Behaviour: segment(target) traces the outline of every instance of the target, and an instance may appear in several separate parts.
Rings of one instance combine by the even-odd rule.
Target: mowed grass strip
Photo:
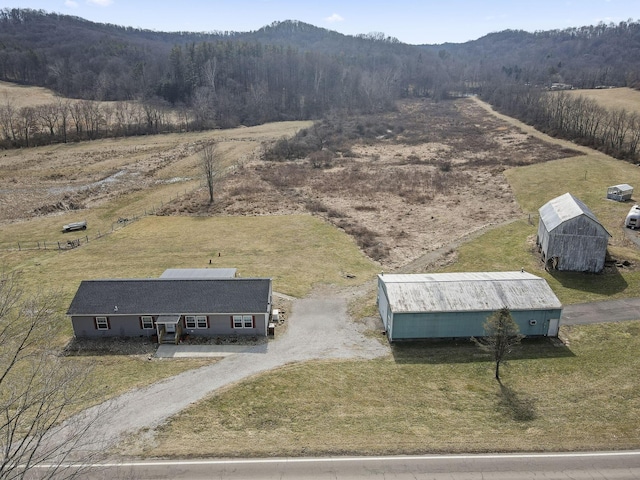
[[[640,385],[635,381],[640,364],[640,357],[629,354],[640,349],[640,322],[562,328],[567,345],[551,340],[525,341],[503,371],[503,386],[493,379],[493,364],[471,343],[402,344],[394,346],[392,358],[369,361],[325,362],[291,365],[245,382],[202,401],[178,415],[160,429],[154,443],[145,454],[153,457],[226,456],[279,456],[357,454],[389,454],[438,452],[549,451],[637,448],[640,443]]]
[[[12,268],[20,269],[27,289],[59,289],[67,307],[81,281],[86,279],[158,277],[166,268],[237,268],[241,277],[272,277],[274,290],[294,296],[305,296],[315,284],[354,285],[370,280],[380,268],[360,252],[352,238],[320,219],[309,215],[289,216],[239,217],[146,217],[106,236],[75,249],[62,252],[38,250],[13,253],[5,258]]]

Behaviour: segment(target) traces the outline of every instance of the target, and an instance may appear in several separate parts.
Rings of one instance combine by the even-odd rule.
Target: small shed
[[[545,264],[545,268],[568,271],[591,272],[600,272],[604,266],[609,237],[612,237],[589,208],[582,202],[568,192],[549,201],[539,209],[540,218],[536,242]]]
[[[607,198],[610,199],[622,202],[627,201],[631,199],[633,194],[633,187],[627,184],[620,184],[618,185],[610,186],[607,190]]]
[[[557,336],[562,307],[560,302],[544,279],[526,272],[517,271],[513,272],[489,272],[418,274],[384,274],[378,276],[378,307],[389,341],[444,338],[460,338],[479,337],[484,335],[484,323],[491,314],[505,307],[509,309],[522,334],[529,336]]]

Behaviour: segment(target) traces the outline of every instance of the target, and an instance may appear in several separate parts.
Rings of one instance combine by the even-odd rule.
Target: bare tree
[[[484,325],[485,336],[480,338],[473,338],[474,342],[481,348],[492,356],[495,363],[495,378],[500,382],[499,370],[501,363],[506,363],[506,357],[512,351],[514,346],[519,344],[524,335],[521,335],[517,323],[514,321],[508,308],[504,307],[488,317]]]
[[[219,160],[216,154],[216,143],[212,143],[205,146],[201,152],[201,164],[208,190],[209,196],[209,202],[211,205],[214,201],[214,196],[216,185],[218,182],[220,174],[220,170]]]
[[[66,467],[71,454],[81,450],[81,446],[85,440],[83,435],[92,423],[87,417],[80,422],[61,423],[65,417],[79,409],[90,399],[89,378],[89,368],[65,360],[49,347],[59,328],[57,294],[40,294],[28,298],[22,291],[16,274],[0,274],[0,382],[0,480],[24,478],[28,474],[29,478],[69,478],[79,475],[80,469]]]

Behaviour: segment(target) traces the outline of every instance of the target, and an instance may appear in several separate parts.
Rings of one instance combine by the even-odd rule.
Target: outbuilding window
[[[110,328],[109,319],[106,317],[95,317],[95,328],[98,330],[109,330]]]

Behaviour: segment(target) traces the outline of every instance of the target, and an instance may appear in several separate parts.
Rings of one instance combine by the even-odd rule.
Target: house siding
[[[115,337],[119,336],[126,337],[152,336],[156,333],[156,329],[142,329],[140,325],[140,316],[96,315],[94,316],[77,316],[71,317],[72,324],[76,337]],[[109,321],[109,329],[105,330],[100,330],[96,328],[95,321],[95,317],[106,317]]]
[[[156,329],[141,329],[140,324],[140,316],[118,315],[107,316],[110,328],[106,330],[97,329],[95,323],[95,316],[75,316],[71,317],[72,326],[76,337],[83,338],[118,337],[150,337],[157,333]],[[268,312],[258,313],[240,312],[236,314],[252,315],[254,319],[254,328],[233,329],[231,325],[232,314],[223,314],[207,315],[209,328],[201,328],[189,329],[185,328],[184,315],[180,317],[180,322],[182,326],[182,332],[190,335],[199,336],[228,335],[241,335],[266,336],[267,330]],[[105,315],[96,315],[100,317]]]

